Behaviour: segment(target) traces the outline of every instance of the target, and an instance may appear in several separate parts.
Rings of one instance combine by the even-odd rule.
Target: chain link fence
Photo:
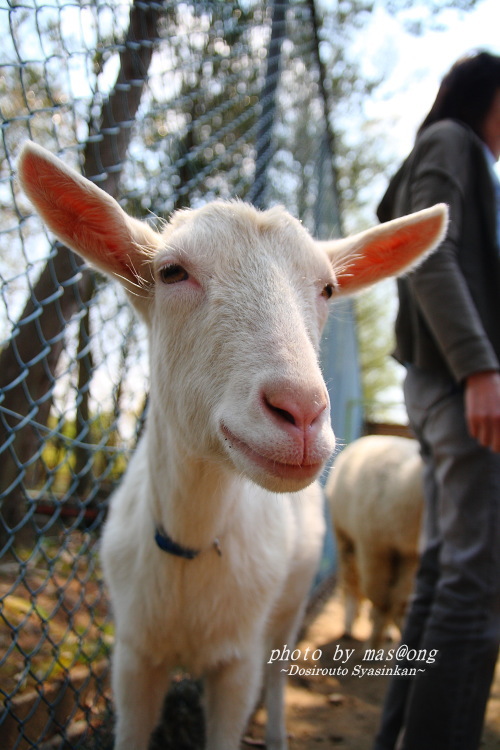
[[[147,361],[144,332],[115,286],[86,268],[78,258],[50,238],[16,184],[16,161],[21,144],[29,138],[53,151],[119,200],[127,211],[139,217],[168,217],[177,207],[193,207],[217,197],[251,199],[262,207],[280,201],[320,237],[338,233],[337,200],[313,3],[304,1],[155,2],[147,0],[4,0],[0,4],[0,201],[2,213],[0,228],[0,691],[0,747],[4,750],[32,748],[107,748],[111,741],[108,663],[112,626],[98,564],[97,541],[109,494],[119,479],[140,432],[147,407]]]

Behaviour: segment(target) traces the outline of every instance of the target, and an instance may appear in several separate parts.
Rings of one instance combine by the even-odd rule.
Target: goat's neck
[[[242,480],[227,469],[223,462],[211,461],[194,456],[165,425],[151,416],[147,428],[149,477],[151,507],[154,524],[162,527],[174,541],[183,546],[200,550],[211,548],[217,538],[223,546],[223,538],[234,510],[236,496]]]

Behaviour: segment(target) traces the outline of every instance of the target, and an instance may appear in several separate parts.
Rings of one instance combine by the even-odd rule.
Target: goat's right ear
[[[426,256],[436,248],[445,236],[448,222],[448,208],[443,204],[438,204],[432,207],[379,225],[362,233],[340,240],[325,241],[317,243],[327,252],[333,266],[338,282],[337,295],[355,293],[384,278],[398,276],[408,272],[424,260]]]
[[[149,262],[153,252],[160,245],[160,235],[147,225],[128,216],[113,198],[41,147],[28,141],[23,148],[18,163],[18,176],[21,186],[43,220],[60,241],[105,273],[116,277],[133,297],[142,296],[150,282]]]

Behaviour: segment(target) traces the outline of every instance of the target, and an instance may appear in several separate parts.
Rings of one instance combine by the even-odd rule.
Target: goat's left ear
[[[327,252],[332,263],[338,283],[337,295],[354,293],[387,277],[398,276],[411,270],[439,245],[445,236],[448,218],[447,205],[439,204],[432,207],[377,226],[365,232],[343,239],[317,243]]]
[[[113,198],[41,147],[28,141],[24,146],[18,162],[18,179],[23,189],[50,230],[65,244],[103,272],[117,278],[131,295],[132,301],[140,307],[142,297],[147,297],[147,285],[151,281],[149,268],[152,254],[161,242],[159,234],[146,224],[128,216]]]

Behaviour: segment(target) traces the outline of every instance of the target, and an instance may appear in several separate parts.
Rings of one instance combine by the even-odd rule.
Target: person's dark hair
[[[434,103],[419,129],[419,133],[436,122],[448,118],[460,120],[469,126],[481,137],[481,129],[486,116],[492,104],[496,91],[500,89],[500,57],[482,51],[464,58],[456,62],[442,81]]]

